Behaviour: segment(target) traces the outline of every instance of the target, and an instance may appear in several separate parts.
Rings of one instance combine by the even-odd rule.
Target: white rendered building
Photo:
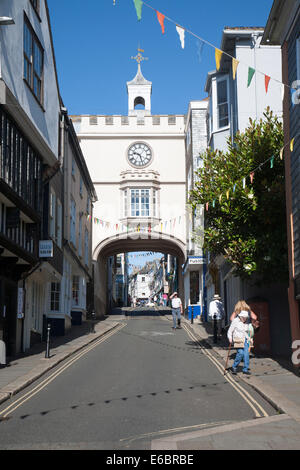
[[[185,115],[151,115],[151,102],[152,84],[143,77],[140,63],[143,58],[139,52],[136,58],[138,65],[138,72],[132,81],[127,82],[128,100],[128,115],[100,116],[72,116],[73,121],[90,174],[97,193],[97,201],[94,207],[93,258],[95,265],[95,307],[98,315],[103,315],[107,308],[105,263],[108,256],[128,251],[146,250],[171,253],[179,257],[181,266],[185,260],[186,231],[185,226]]]

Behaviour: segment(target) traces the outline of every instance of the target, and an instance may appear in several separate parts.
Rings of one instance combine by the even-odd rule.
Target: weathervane
[[[149,60],[148,59],[147,57],[143,57],[141,53],[145,51],[139,48],[138,49],[138,53],[134,58],[132,55],[131,59],[136,60],[139,66],[140,66],[140,63],[145,60]]]

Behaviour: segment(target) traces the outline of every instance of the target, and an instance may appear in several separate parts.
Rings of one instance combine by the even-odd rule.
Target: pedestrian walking
[[[225,312],[224,307],[219,294],[215,294],[212,301],[210,302],[209,309],[209,320],[214,322],[216,320],[217,336],[221,337],[222,329],[223,320],[225,317]]]
[[[243,370],[243,374],[250,375],[249,368],[249,355],[250,349],[253,344],[253,329],[252,324],[248,322],[249,316],[249,312],[243,309],[233,320],[228,330],[227,336],[231,347],[232,343],[237,350],[236,356],[232,368],[232,372],[235,376],[237,372],[237,367],[242,360],[244,363]]]
[[[165,292],[163,295],[163,305],[166,306],[167,306],[168,296]]]
[[[253,326],[256,331],[259,327],[259,321],[257,315],[252,311],[250,307],[246,302],[245,300],[242,300],[238,301],[234,308],[234,310],[231,316],[230,317],[230,322],[232,322],[242,310],[248,312],[248,316],[247,323],[252,323]]]
[[[181,320],[181,316],[183,313],[183,309],[181,300],[178,296],[178,292],[174,292],[170,297],[172,309],[173,325],[172,329],[176,329],[176,327],[180,328]]]

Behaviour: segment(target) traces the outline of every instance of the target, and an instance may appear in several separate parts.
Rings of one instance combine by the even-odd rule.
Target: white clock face
[[[140,142],[134,144],[129,148],[128,153],[128,159],[131,164],[136,167],[143,167],[147,166],[150,162],[152,158],[152,154],[151,150],[147,144]]]

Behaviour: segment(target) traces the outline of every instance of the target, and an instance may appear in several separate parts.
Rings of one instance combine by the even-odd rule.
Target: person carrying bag
[[[233,366],[232,367],[232,372],[235,376],[237,372],[237,366],[241,363],[239,362],[244,361],[243,374],[250,375],[249,368],[249,358],[250,350],[253,345],[253,333],[254,331],[252,325],[247,322],[249,314],[246,310],[242,310],[234,319],[231,324],[228,330],[227,334],[230,345],[237,349],[237,351]]]

